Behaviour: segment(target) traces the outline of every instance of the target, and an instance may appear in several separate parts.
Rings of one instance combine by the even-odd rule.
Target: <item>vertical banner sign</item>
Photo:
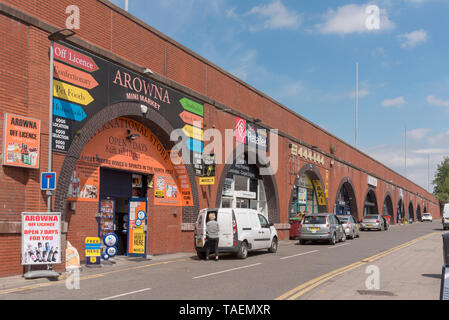
[[[245,144],[246,142],[246,120],[242,119],[243,118],[236,117],[236,121],[235,130],[236,141]]]
[[[33,119],[11,114],[4,113],[4,126],[3,161],[3,165],[39,169],[40,140],[40,120]]]
[[[60,213],[45,212],[44,213],[22,212],[22,245],[21,250],[22,252],[21,265],[28,265],[61,264],[61,236],[60,238],[61,228]]]
[[[146,234],[145,230],[147,211],[147,202],[144,200],[130,200],[129,205],[129,212],[128,253],[129,255],[138,256],[146,256]]]
[[[325,189],[326,199],[328,199],[329,179],[329,170],[326,170],[326,174]]]
[[[320,180],[313,180],[312,182],[315,188],[316,193],[318,202],[319,205],[322,206],[326,205],[326,198],[321,184]]]

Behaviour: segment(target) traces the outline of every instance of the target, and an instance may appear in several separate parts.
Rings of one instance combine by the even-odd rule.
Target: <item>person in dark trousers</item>
[[[218,261],[218,253],[219,231],[219,226],[217,220],[216,222],[216,217],[215,213],[210,213],[208,219],[209,220],[206,224],[206,235],[207,239],[206,248],[206,260],[210,259],[209,258],[209,253],[211,248],[213,248],[215,253],[215,261]]]

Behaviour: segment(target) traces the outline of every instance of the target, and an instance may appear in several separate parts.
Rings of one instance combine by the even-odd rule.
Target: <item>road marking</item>
[[[130,267],[116,270],[112,270],[107,272],[89,275],[84,276],[79,278],[82,280],[88,280],[93,279],[120,272],[155,266],[177,262],[186,261],[191,259],[189,258],[179,258],[181,259],[157,262],[155,263],[145,264],[141,266]],[[64,278],[61,276],[57,278],[61,281],[42,283],[14,288],[0,290],[0,295],[5,294],[15,293],[17,292],[35,289],[37,288],[51,286],[65,283]]]
[[[311,253],[318,252],[318,250],[315,250],[311,251],[303,253],[293,255],[280,258],[280,260],[287,259],[298,256],[300,256]]]
[[[215,275],[232,271],[238,270],[255,266],[263,264],[261,263],[257,263],[255,264],[249,265],[235,268],[221,271],[213,273],[203,275],[192,278],[193,279],[197,279],[209,276]]]
[[[331,246],[327,248],[331,249],[336,248],[348,245],[351,243],[346,243],[344,244],[339,245],[335,246]]]
[[[422,236],[398,246],[384,251],[362,260],[335,270],[311,280],[291,290],[274,299],[277,300],[294,300],[316,287],[325,282],[337,276],[347,272],[365,264],[370,263],[392,253],[404,248],[412,245],[431,236],[440,233],[434,232],[429,234]]]
[[[121,294],[105,298],[99,300],[110,300],[116,298],[125,296],[146,291],[151,290],[151,288],[146,288],[144,289],[143,289],[131,292]]]

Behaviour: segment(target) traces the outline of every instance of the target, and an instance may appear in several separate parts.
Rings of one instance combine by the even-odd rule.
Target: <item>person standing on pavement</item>
[[[215,261],[218,261],[218,253],[219,231],[219,226],[217,220],[216,222],[216,217],[215,213],[209,213],[208,220],[209,220],[206,224],[206,236],[207,240],[206,245],[206,260],[210,259],[209,258],[209,252],[212,247],[215,253]]]

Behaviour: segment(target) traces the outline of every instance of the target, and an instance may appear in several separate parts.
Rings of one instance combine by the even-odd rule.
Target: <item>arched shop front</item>
[[[369,188],[366,195],[364,202],[363,216],[365,216],[371,214],[378,214],[379,212],[377,204],[377,198],[374,189]]]
[[[384,201],[382,211],[382,215],[386,216],[390,216],[390,224],[394,224],[395,223],[394,216],[394,212],[392,199],[390,194],[388,192],[387,194]]]
[[[412,223],[414,220],[414,211],[412,202],[410,202],[408,208],[408,219],[407,219],[409,223]]]
[[[418,221],[421,221],[422,214],[421,213],[421,208],[419,204],[418,204],[416,213],[416,217]]]
[[[267,163],[266,157],[260,161],[257,160],[255,164],[250,162],[262,155],[256,155],[256,151],[252,147],[244,146],[244,148],[233,151],[232,160],[228,159],[222,173],[218,187],[216,202],[216,207],[229,208],[249,208],[257,210],[264,214],[268,218],[270,222],[276,223],[280,223],[279,198],[276,185],[274,178],[274,174],[264,175],[260,175],[260,163]],[[271,168],[265,168],[269,173]]]
[[[154,245],[157,241],[156,233],[160,238],[162,229],[167,229],[166,223],[170,220],[171,225],[180,227],[180,217],[164,217],[167,211],[182,211],[183,206],[189,205],[191,198],[185,199],[182,194],[191,194],[190,184],[181,182],[178,174],[179,170],[185,170],[184,166],[174,166],[171,161],[169,152],[154,133],[147,127],[138,121],[128,118],[120,117],[107,122],[101,126],[85,146],[75,165],[69,184],[67,201],[75,203],[75,209],[71,218],[75,223],[83,220],[90,235],[95,234],[102,238],[109,233],[114,233],[120,238],[117,246],[119,255],[146,255],[149,245],[158,252]],[[69,229],[68,240],[77,245],[80,240],[77,234],[71,234]],[[88,210],[95,207],[98,210]]]
[[[321,176],[317,168],[310,164],[304,165],[297,175],[294,183],[290,198],[289,215],[290,220],[293,221],[299,218],[305,214],[319,213],[328,212],[327,200],[325,195]]]
[[[348,176],[342,180],[338,189],[335,206],[335,213],[339,215],[352,215],[358,221],[358,216],[357,203],[356,199],[353,185]]]

